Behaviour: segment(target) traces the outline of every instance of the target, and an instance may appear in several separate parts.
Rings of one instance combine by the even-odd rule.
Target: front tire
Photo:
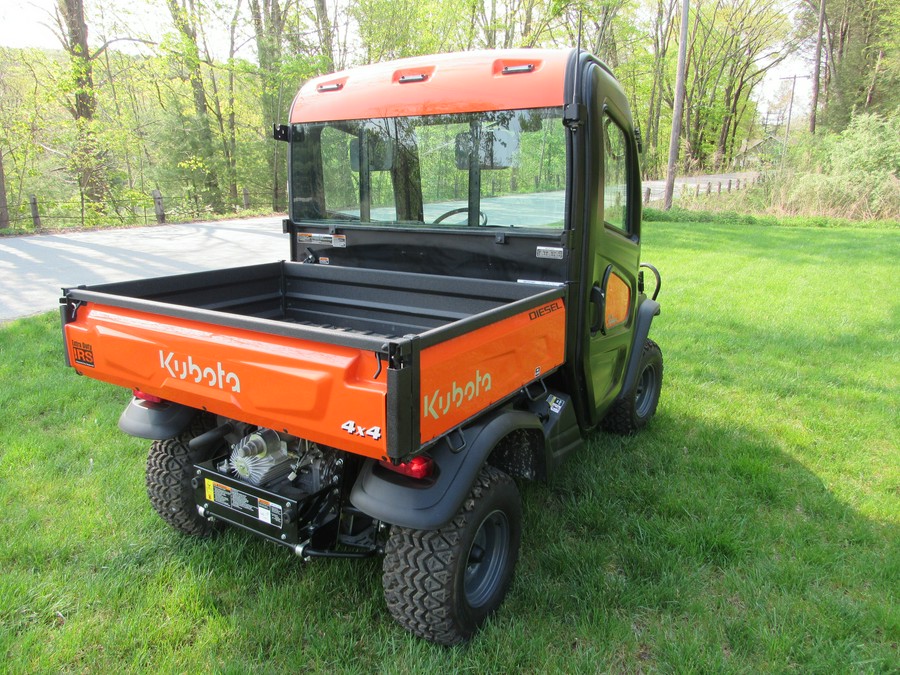
[[[643,347],[635,383],[631,391],[625,392],[614,403],[602,421],[602,426],[605,430],[624,435],[634,434],[644,428],[656,412],[660,396],[663,378],[663,358],[660,348],[653,340],[647,339]]]
[[[153,442],[149,450],[146,473],[146,488],[151,505],[164,521],[182,533],[199,537],[211,536],[220,528],[220,523],[211,522],[199,514],[191,481],[194,474],[193,465],[211,458],[216,449],[207,447],[193,452],[188,445],[191,440],[214,427],[213,419],[209,415],[199,414],[192,422],[187,430],[174,438]]]
[[[419,530],[394,526],[386,546],[383,567],[383,584],[387,605],[394,618],[409,631],[427,640],[444,645],[454,645],[470,639],[487,618],[499,608],[510,586],[521,540],[521,500],[515,484],[507,474],[491,466],[485,466],[478,475],[470,493],[450,523],[437,530]]]

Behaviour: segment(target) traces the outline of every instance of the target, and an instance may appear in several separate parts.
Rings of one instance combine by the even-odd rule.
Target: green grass
[[[777,216],[753,211],[751,207],[759,205],[750,204],[741,196],[747,193],[736,193],[732,195],[718,195],[710,197],[691,198],[686,202],[687,206],[675,206],[668,211],[647,207],[643,208],[643,222],[667,222],[708,223],[748,225],[786,226],[794,228],[810,227],[819,228],[888,229],[900,229],[900,219],[868,220],[864,221],[826,216]]]
[[[728,223],[657,222],[646,225],[645,258],[663,271],[662,312],[652,330],[665,355],[665,390],[656,419],[644,434],[626,439],[597,434],[549,485],[524,484],[524,543],[513,588],[499,614],[468,648],[443,649],[413,638],[393,623],[382,602],[379,561],[318,561],[306,566],[285,551],[233,530],[214,541],[191,541],[171,531],[151,511],[142,488],[146,442],[119,434],[115,424],[128,393],[84,378],[64,368],[56,316],[49,315],[0,326],[0,648],[0,671],[29,672],[144,670],[186,672],[608,672],[896,672],[900,665],[900,437],[900,287],[894,266],[900,258],[900,233],[892,229],[800,228]]]

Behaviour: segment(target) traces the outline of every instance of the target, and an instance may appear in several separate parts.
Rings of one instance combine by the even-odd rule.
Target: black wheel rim
[[[646,417],[650,412],[654,399],[657,386],[657,373],[655,367],[649,365],[642,371],[635,394],[635,409],[636,415],[640,418]]]
[[[510,528],[508,519],[502,511],[495,510],[483,520],[475,536],[467,557],[464,581],[464,586],[466,601],[472,607],[479,607],[489,602],[494,595],[502,579],[509,555],[510,541]]]

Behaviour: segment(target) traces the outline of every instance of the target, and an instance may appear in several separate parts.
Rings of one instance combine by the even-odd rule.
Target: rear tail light
[[[395,465],[389,461],[381,461],[380,464],[385,468],[394,472],[416,479],[422,479],[430,477],[434,471],[434,461],[429,457],[419,455],[406,462]]]
[[[163,403],[164,399],[154,395],[135,389],[133,392],[134,397],[151,403]]]

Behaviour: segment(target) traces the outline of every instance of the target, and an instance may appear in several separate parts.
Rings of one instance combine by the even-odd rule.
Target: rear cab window
[[[628,168],[628,146],[626,134],[608,114],[604,114],[603,121],[604,194],[603,205],[603,218],[606,225],[627,235],[632,235],[628,214],[628,202],[627,197],[629,193]]]
[[[296,222],[379,228],[433,228],[448,229],[472,226],[560,231],[565,227],[566,140],[561,107],[295,124],[292,146],[292,218]]]

